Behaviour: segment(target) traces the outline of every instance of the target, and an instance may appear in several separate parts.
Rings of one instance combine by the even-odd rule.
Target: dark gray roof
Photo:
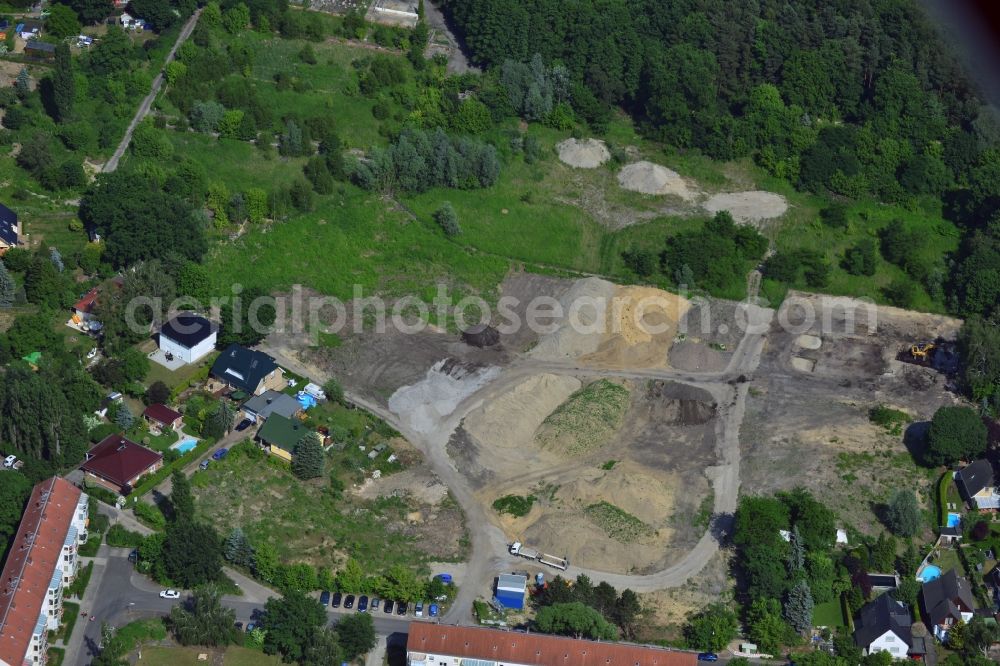
[[[973,462],[955,474],[955,481],[964,499],[969,500],[977,493],[993,485],[994,481],[994,476],[991,463],[984,458]]]
[[[18,218],[16,213],[2,204],[0,204],[0,240],[8,245],[13,246],[18,244],[18,236],[17,232]]]
[[[265,377],[277,368],[275,360],[270,356],[262,352],[245,348],[236,344],[231,344],[220,355],[212,366],[211,374],[235,388],[250,394],[255,393],[258,386]]]
[[[975,607],[974,599],[969,582],[964,578],[957,575],[955,570],[951,569],[934,580],[923,584],[922,591],[922,598],[926,619],[933,625],[942,624],[946,618],[961,619],[961,612],[972,612]]]
[[[56,49],[56,45],[38,40],[29,40],[25,46],[25,50],[35,50],[47,53],[54,53]]]
[[[168,321],[161,327],[160,334],[189,349],[193,348],[211,336],[219,327],[204,317],[190,313],[181,313]]]
[[[880,596],[870,603],[862,607],[854,635],[856,644],[862,648],[866,648],[874,641],[890,630],[910,647],[913,643],[911,630],[912,618],[908,608],[904,603],[898,601],[887,593]]]
[[[261,394],[253,397],[246,401],[242,406],[246,410],[266,419],[272,414],[279,414],[290,419],[302,408],[297,400],[289,395],[272,390],[267,390]]]

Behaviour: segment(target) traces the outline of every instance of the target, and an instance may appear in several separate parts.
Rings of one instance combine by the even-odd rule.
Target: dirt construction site
[[[498,328],[497,338],[483,348],[465,342],[458,333],[429,327],[418,333],[343,334],[336,348],[303,347],[294,340],[271,336],[265,348],[293,370],[318,380],[337,375],[351,400],[385,418],[422,452],[433,475],[418,484],[441,484],[465,513],[472,549],[463,575],[469,578],[447,619],[464,622],[473,599],[487,595],[492,576],[510,570],[542,571],[542,565],[508,555],[506,545],[516,540],[538,550],[570,560],[565,576],[581,575],[647,594],[661,621],[675,621],[681,607],[697,606],[725,588],[726,550],[719,546],[740,496],[805,486],[845,517],[869,515],[886,474],[920,490],[928,483],[898,434],[889,433],[869,421],[868,410],[879,404],[906,411],[914,422],[906,433],[914,433],[938,406],[955,401],[946,374],[898,359],[900,351],[921,340],[953,339],[961,323],[956,320],[875,306],[843,298],[791,293],[777,312],[747,304],[678,296],[652,288],[619,286],[598,278],[569,280],[514,272],[501,284],[501,296],[516,298],[515,314],[523,318],[532,299],[543,295],[560,306],[564,316],[552,316],[543,330]],[[374,481],[365,493],[399,492],[402,479]],[[528,508],[511,513],[493,504],[512,495]]]

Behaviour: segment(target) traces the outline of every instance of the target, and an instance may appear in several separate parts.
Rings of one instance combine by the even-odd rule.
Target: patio
[[[148,358],[153,362],[163,367],[172,372],[177,370],[186,365],[186,363],[180,358],[174,355],[171,360],[167,358],[166,354],[163,350],[157,349],[148,354]]]

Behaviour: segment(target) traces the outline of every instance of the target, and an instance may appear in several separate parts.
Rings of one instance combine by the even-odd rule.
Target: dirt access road
[[[107,173],[114,172],[128,147],[136,127],[148,114],[164,82],[164,74],[162,69],[153,80],[150,92],[143,100],[128,127],[122,140],[110,159],[104,165],[102,172]],[[188,20],[183,27],[176,41],[164,61],[164,68],[174,59],[176,51],[183,42],[191,36],[203,9],[198,9]]]
[[[513,385],[538,372],[571,375],[583,374],[642,379],[657,379],[690,384],[710,392],[720,406],[715,433],[719,464],[707,470],[714,487],[713,513],[723,517],[709,528],[692,550],[678,564],[648,575],[625,575],[574,567],[566,571],[567,576],[587,575],[596,582],[605,581],[617,587],[643,592],[681,586],[701,570],[718,550],[720,537],[729,529],[729,521],[737,505],[740,480],[739,430],[743,420],[749,380],[760,361],[773,311],[751,306],[753,325],[744,336],[725,369],[719,372],[696,373],[664,369],[623,370],[612,368],[599,369],[567,362],[543,362],[528,358],[518,359],[495,379],[465,399],[429,433],[416,432],[389,409],[350,391],[345,396],[351,402],[379,416],[395,428],[425,455],[430,466],[464,511],[469,528],[472,550],[461,590],[443,622],[468,624],[472,622],[471,608],[483,584],[499,572],[524,564],[524,560],[508,555],[505,534],[487,518],[485,508],[472,491],[468,480],[447,454],[448,441],[468,412],[501,395]],[[322,384],[328,377],[318,376],[316,368],[302,363],[287,348],[266,344],[261,348],[292,371]]]

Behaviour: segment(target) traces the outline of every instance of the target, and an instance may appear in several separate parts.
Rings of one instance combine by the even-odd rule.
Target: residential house
[[[987,459],[978,459],[954,474],[954,480],[962,498],[974,508],[985,511],[995,511],[1000,509],[1000,495],[997,491],[992,464]]]
[[[35,39],[31,39],[26,44],[24,48],[24,54],[26,58],[42,60],[54,58],[56,49],[55,45]]]
[[[76,487],[58,476],[38,483],[33,489],[15,537],[11,544],[0,582],[0,665],[29,666],[45,664],[48,646],[48,632],[57,629],[62,618],[64,589],[76,578],[79,566],[78,547],[87,541],[88,511],[88,497]]]
[[[255,423],[263,423],[273,414],[278,414],[287,418],[293,418],[301,411],[302,407],[298,401],[290,395],[269,389],[262,393],[247,400],[241,407],[244,418],[248,419]]]
[[[520,633],[480,627],[465,627],[417,622],[411,622],[408,629],[407,650],[407,666],[650,666],[697,666],[697,655],[692,652],[682,652],[664,648],[612,642],[601,642],[537,633]]]
[[[142,415],[148,424],[152,433],[157,434],[180,428],[183,423],[183,414],[161,404],[151,404],[144,411]]]
[[[247,348],[233,343],[223,351],[212,366],[210,375],[215,382],[209,382],[209,390],[215,392],[228,388],[236,392],[241,392],[249,396],[259,395],[267,390],[282,391],[286,385],[282,368],[279,367],[273,358],[265,353]]]
[[[18,217],[16,213],[2,204],[0,204],[0,256],[9,249],[17,246],[22,243],[18,221]]]
[[[94,287],[84,294],[71,308],[72,315],[67,325],[77,330],[85,332],[101,330],[101,325],[92,312],[97,304],[98,288]]]
[[[208,354],[215,348],[217,340],[218,326],[202,316],[188,312],[179,314],[169,320],[161,327],[158,338],[158,348],[169,358],[177,358],[188,364],[196,362]]]
[[[261,445],[271,453],[287,461],[291,461],[293,452],[297,443],[310,431],[300,420],[288,418],[279,414],[271,414],[257,433],[257,438]]]
[[[923,616],[928,626],[938,640],[945,641],[950,628],[959,621],[968,622],[973,616],[975,606],[974,598],[969,581],[957,575],[953,568],[937,578],[923,584],[921,594]]]
[[[85,474],[86,478],[91,479],[112,490],[125,494],[130,493],[140,478],[161,468],[163,460],[162,454],[130,441],[121,435],[110,435],[87,452],[85,461],[80,468]]]
[[[862,607],[858,621],[855,626],[854,636],[856,645],[867,655],[879,652],[887,652],[897,659],[907,656],[914,656],[914,639],[911,628],[913,621],[908,605],[895,599],[889,594],[882,594],[873,601]]]

